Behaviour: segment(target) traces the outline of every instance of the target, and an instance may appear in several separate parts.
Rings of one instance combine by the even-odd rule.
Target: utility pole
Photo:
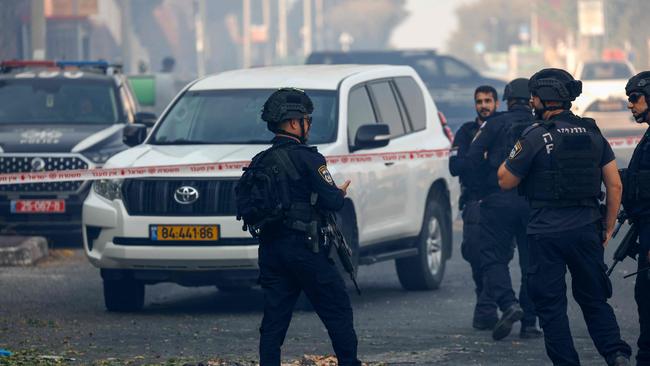
[[[530,22],[531,24],[530,29],[531,29],[530,33],[530,37],[531,47],[536,48],[539,46],[539,25],[538,8],[538,4],[537,0],[533,0],[531,6],[531,18]]]
[[[315,0],[315,14],[316,36],[316,46],[317,50],[324,50],[324,15],[323,0]]]
[[[205,27],[205,17],[206,5],[205,0],[195,0],[195,10],[194,14],[195,18],[195,44],[197,63],[197,73],[199,77],[204,76],[206,72],[205,65],[205,53],[206,43],[205,34],[206,36]]]
[[[302,0],[302,21],[303,25],[302,30],[302,51],[306,58],[311,52],[311,0]]]
[[[251,15],[250,0],[243,0],[243,12],[242,16],[243,22],[242,47],[242,68],[249,68],[251,65],[251,36],[250,32],[251,24]]]
[[[129,72],[132,70],[131,53],[132,46],[131,43],[132,30],[131,25],[132,19],[131,4],[129,0],[121,0],[121,11],[122,15],[121,20],[121,35],[122,61],[123,67],[125,72]]]
[[[45,33],[45,29],[46,25],[45,18],[44,0],[31,0],[31,48],[32,52],[31,57],[36,60],[43,60],[46,56]]]
[[[288,53],[287,46],[287,5],[286,0],[278,0],[278,37],[277,41],[276,48],[277,57],[281,59],[286,58]]]
[[[271,9],[270,0],[262,0],[263,20],[263,28],[265,33],[264,50],[264,65],[271,65],[273,56],[272,45],[270,41],[271,17]]]
[[[302,31],[303,39],[303,53],[305,57],[309,56],[312,51],[312,9],[311,4],[312,0],[303,0],[303,33]]]

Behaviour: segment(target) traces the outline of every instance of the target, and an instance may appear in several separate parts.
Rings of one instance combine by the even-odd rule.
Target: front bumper
[[[257,270],[258,244],[247,232],[242,231],[240,222],[231,216],[130,216],[121,200],[108,201],[91,190],[83,206],[82,219],[84,248],[87,256],[94,266],[104,269],[181,271],[238,271]],[[214,245],[198,245],[188,242],[162,245],[149,240],[149,227],[153,224],[220,224],[220,240]]]
[[[0,233],[15,233],[25,235],[40,235],[47,236],[66,235],[70,234],[77,235],[81,233],[81,219],[83,202],[88,193],[88,189],[69,196],[62,197],[54,196],[50,197],[41,195],[37,196],[22,192],[20,196],[12,197],[4,195],[0,197]],[[11,212],[11,199],[38,199],[40,198],[64,198],[66,207],[65,213],[52,213],[20,214]]]

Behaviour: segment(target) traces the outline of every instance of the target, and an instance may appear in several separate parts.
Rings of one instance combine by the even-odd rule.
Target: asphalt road
[[[263,295],[256,289],[242,293],[223,293],[212,287],[186,288],[171,284],[148,285],[144,310],[136,314],[116,314],[105,312],[99,271],[89,264],[80,249],[56,249],[48,260],[29,268],[0,267],[0,348],[40,356],[60,356],[77,360],[64,363],[73,365],[162,363],[174,358],[195,362],[214,358],[241,362],[257,360],[258,329],[261,318]],[[364,361],[391,364],[477,365],[549,365],[542,340],[519,340],[517,324],[511,336],[500,342],[493,342],[489,332],[476,331],[470,326],[474,295],[469,265],[461,259],[459,251],[460,224],[457,220],[454,235],[455,255],[449,262],[442,288],[431,292],[408,292],[401,289],[392,261],[360,268],[359,281],[364,296],[352,294],[360,355]],[[326,332],[315,313],[298,311],[294,315],[285,343],[283,356],[287,360],[299,359],[304,354],[324,355],[333,353]],[[636,305],[633,298],[634,279],[622,279],[623,275],[634,270],[636,264],[629,260],[619,266],[613,275],[614,297],[610,302],[614,308],[625,340],[634,345],[638,332]],[[573,336],[584,365],[600,365],[604,363],[594,348],[577,305],[570,298],[569,309]],[[616,151],[620,166],[626,165],[632,150]],[[514,259],[512,268],[514,284],[517,289],[520,275]],[[607,262],[618,242],[614,241],[606,251]]]
[[[98,271],[88,264],[80,250],[59,250],[50,259],[32,268],[0,268],[0,347],[15,351],[28,351],[33,354],[63,356],[76,359],[72,364],[89,364],[94,361],[118,358],[112,362],[162,362],[172,358],[185,357],[189,360],[225,359],[230,360],[255,360],[263,298],[259,289],[237,294],[219,292],[213,287],[185,288],[170,284],[163,284],[147,287],[145,310],[136,314],[115,314],[104,311],[101,282]],[[455,255],[448,264],[446,276],[441,289],[431,292],[408,292],[401,290],[392,261],[360,268],[359,282],[364,292],[362,297],[352,294],[360,355],[364,361],[403,364],[468,365],[549,365],[541,340],[519,340],[517,324],[511,336],[500,342],[493,342],[489,332],[476,331],[470,326],[474,297],[468,264],[461,259],[458,252],[459,232],[455,231]],[[332,354],[326,331],[314,313],[300,311],[295,313],[285,344],[283,356],[288,360],[300,358],[304,354]],[[619,320],[625,341],[633,343],[638,331],[637,318],[633,296],[633,280],[623,280],[622,275],[633,269],[634,263],[629,261],[619,266],[613,277],[615,295],[611,302]],[[570,301],[570,316],[576,344],[585,366],[604,364],[594,348],[576,304]],[[516,286],[520,278],[516,266],[513,270]],[[610,245],[608,259],[613,249]]]

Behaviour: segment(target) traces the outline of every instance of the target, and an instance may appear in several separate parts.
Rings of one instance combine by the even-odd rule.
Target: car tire
[[[131,279],[123,279],[119,280],[104,280],[103,283],[105,305],[107,310],[113,312],[133,312],[141,310],[144,304],[145,287],[144,283]]]
[[[396,268],[399,280],[404,289],[413,291],[432,290],[439,288],[444,276],[446,260],[448,256],[446,252],[450,247],[451,233],[450,221],[446,212],[440,202],[441,197],[434,196],[428,200],[425,210],[423,224],[417,242],[418,256],[395,259]]]

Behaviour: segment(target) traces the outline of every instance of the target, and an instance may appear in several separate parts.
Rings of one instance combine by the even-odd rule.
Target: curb
[[[44,237],[0,236],[0,266],[29,266],[33,265],[41,259],[48,256],[48,245],[47,241]]]

